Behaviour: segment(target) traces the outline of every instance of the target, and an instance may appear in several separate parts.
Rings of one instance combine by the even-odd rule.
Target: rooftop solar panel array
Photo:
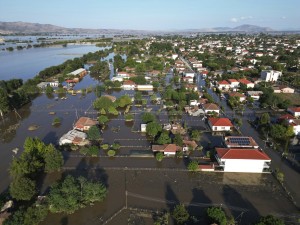
[[[244,146],[248,146],[250,145],[250,141],[249,138],[245,137],[231,137],[233,138],[229,138],[229,142],[235,144],[241,145]]]

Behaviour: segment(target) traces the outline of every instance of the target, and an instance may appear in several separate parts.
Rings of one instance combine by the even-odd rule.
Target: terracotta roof
[[[243,94],[238,92],[232,92],[228,94],[230,95],[228,96],[235,97],[247,97]]]
[[[168,152],[176,152],[178,150],[178,146],[174,144],[166,144],[162,145],[152,145],[152,151]]]
[[[237,82],[239,82],[235,79],[228,79],[228,80],[230,83]]]
[[[79,118],[79,120],[75,123],[75,127],[83,128],[85,126],[92,126],[97,124],[97,121],[91,119],[87,117],[83,117]]]
[[[204,104],[203,107],[205,110],[219,110],[219,108],[216,104],[212,103],[206,103],[208,104]]]
[[[271,160],[266,153],[263,152],[257,149],[236,149],[216,148],[217,153],[220,158],[223,159],[241,159],[260,160]]]
[[[294,112],[300,112],[300,107],[295,107],[294,108],[290,108],[288,109]]]
[[[135,82],[134,82],[130,80],[125,80],[123,83],[123,85],[135,85]]]
[[[293,115],[289,114],[285,114],[281,116],[277,119],[282,120],[296,119],[295,118]]]
[[[218,84],[221,85],[219,84],[225,85],[229,85],[229,83],[225,80],[221,80],[223,81],[219,81]]]
[[[209,118],[209,122],[210,122],[212,126],[228,126],[233,127],[232,123],[231,122],[228,118],[211,118],[213,117]]]
[[[241,83],[246,84],[251,84],[253,82],[248,81],[250,80],[244,79],[241,79],[237,80]]]

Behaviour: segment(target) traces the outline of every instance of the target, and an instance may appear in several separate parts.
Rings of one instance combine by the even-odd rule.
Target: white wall
[[[259,173],[263,171],[263,167],[265,162],[264,160],[251,160],[233,159],[224,159],[225,163],[224,172],[248,172]]]
[[[231,130],[229,126],[222,127],[220,126],[213,126],[212,129],[214,131],[230,131]],[[215,129],[216,128],[218,129]]]

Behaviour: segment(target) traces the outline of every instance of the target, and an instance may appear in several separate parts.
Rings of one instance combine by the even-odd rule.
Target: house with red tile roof
[[[165,154],[163,155],[171,156],[175,156],[177,151],[183,150],[180,147],[175,144],[165,144],[163,145],[152,145],[152,149],[153,153],[161,152]]]
[[[124,90],[134,90],[136,86],[135,82],[134,82],[130,80],[126,80],[122,83],[124,84],[121,86]]]
[[[218,114],[220,113],[220,109],[216,104],[212,103],[206,103],[208,104],[204,104],[203,107],[205,114],[209,114],[214,113],[214,112]]]
[[[239,84],[243,84],[246,85],[247,88],[254,88],[254,86],[255,84],[248,80],[244,78],[237,80],[241,83]]]
[[[223,168],[224,172],[238,172],[257,173],[261,173],[269,169],[271,160],[268,155],[259,149],[253,149],[255,148],[248,149],[240,148],[242,149],[234,148],[216,148],[216,152],[215,156],[219,166]]]
[[[233,124],[231,122],[228,118],[214,118],[212,117],[208,119],[208,123],[212,130],[213,131],[231,131],[232,127],[233,129]]]
[[[290,107],[292,108],[288,108],[287,111],[291,113],[292,115],[296,117],[300,117],[300,107]]]
[[[240,102],[242,102],[246,100],[246,96],[242,93],[236,92],[233,92],[229,93],[229,96],[232,97],[237,97],[238,98]]]
[[[223,81],[219,81],[218,84],[218,88],[221,89],[229,89],[230,87],[230,83],[225,80],[221,80]]]
[[[239,87],[239,83],[241,83],[235,79],[228,79],[229,84],[230,82],[230,87],[233,88],[238,88]]]
[[[76,123],[75,122],[74,129],[82,131],[86,131],[88,130],[93,126],[94,126],[98,124],[97,120],[94,120],[90,118],[86,117],[80,117]]]

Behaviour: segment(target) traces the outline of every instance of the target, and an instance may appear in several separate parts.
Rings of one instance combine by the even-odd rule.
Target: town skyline
[[[245,24],[249,24],[264,27],[269,27],[275,30],[300,30],[300,25],[296,22],[300,20],[300,16],[297,12],[300,2],[295,0],[281,1],[271,1],[269,0],[261,2],[257,1],[245,2],[231,0],[224,2],[217,0],[207,2],[193,1],[184,4],[178,0],[172,1],[167,0],[162,2],[157,0],[151,1],[141,1],[133,0],[124,2],[117,0],[106,2],[91,1],[87,4],[80,0],[59,2],[56,0],[49,2],[36,2],[32,0],[25,2],[18,0],[8,2],[1,8],[0,21],[9,22],[13,22],[20,21],[33,23],[50,24],[70,28],[113,29],[154,30],[162,31],[165,30],[201,29],[219,27],[236,27]]]

